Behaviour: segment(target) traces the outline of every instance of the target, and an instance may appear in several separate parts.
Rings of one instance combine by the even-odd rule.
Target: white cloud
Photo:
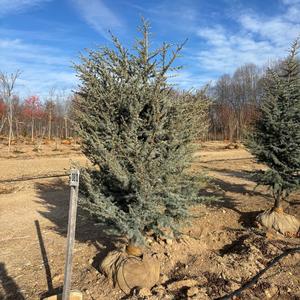
[[[24,11],[28,9],[29,8],[38,6],[46,2],[52,1],[50,0],[0,0],[0,17],[6,15],[13,13],[19,13]]]
[[[298,4],[300,3],[300,0],[282,0],[283,4],[289,5]]]
[[[35,64],[33,65],[39,64],[55,66],[54,65],[66,66],[70,64],[70,59],[66,56],[62,55],[61,51],[56,48],[35,44],[26,43],[20,39],[0,39],[0,55],[1,53],[0,61],[4,64],[12,63],[17,62]]]
[[[63,53],[60,49],[31,43],[26,43],[20,39],[0,39],[0,61],[1,71],[10,72],[15,72],[18,68],[21,72],[21,75],[16,90],[21,96],[27,96],[31,94],[37,94],[43,96],[45,96],[51,88],[55,87],[60,90],[62,89],[69,90],[75,87],[77,82],[74,72],[71,68],[71,58],[63,54]]]
[[[286,6],[287,4],[287,11],[284,16],[284,17],[287,21],[292,22],[299,23],[300,13],[300,0],[283,0],[283,2]]]
[[[200,51],[196,57],[201,64],[201,67],[207,70],[212,71],[228,73],[232,73],[236,68],[243,64],[252,62],[261,65],[268,61],[272,56],[278,54],[267,41],[255,41],[251,35],[243,34],[233,34],[224,30],[224,29],[220,27],[210,28],[198,30],[198,36],[206,40],[207,45],[207,49]]]
[[[207,84],[211,83],[215,80],[213,79],[215,78],[207,76],[207,74],[200,75],[198,74],[193,73],[186,70],[181,70],[177,73],[173,74],[169,74],[169,76],[171,76],[168,80],[168,82],[182,89],[199,89],[203,87]]]
[[[267,39],[277,47],[284,47],[288,48],[289,43],[293,40],[299,35],[300,31],[300,23],[296,24],[285,20],[286,15],[279,17],[272,18],[268,19],[261,19],[255,16],[247,15],[242,15],[239,20],[241,24],[244,28],[250,32],[257,34],[262,38]]]
[[[23,70],[20,77],[17,82],[16,88],[16,92],[22,97],[26,97],[30,95],[37,95],[43,98],[47,97],[47,96],[52,89],[54,89],[57,91],[62,91],[71,92],[76,86],[77,80],[73,72],[49,70],[45,69],[42,70],[33,68],[29,70],[27,69]]]
[[[178,32],[180,31],[185,33],[194,31],[194,26],[197,21],[199,17],[199,12],[195,6],[193,1],[171,0],[173,1],[160,1],[155,5],[149,1],[143,1],[143,4],[130,3],[130,1],[126,1],[126,5],[127,5],[137,10],[139,14],[145,16],[149,17],[150,23],[158,24],[160,34],[169,34],[170,31],[174,31]]]
[[[282,0],[284,7],[285,11],[281,14],[273,17],[261,17],[257,15],[251,14],[241,14],[238,19],[241,25],[247,30],[258,35],[262,38],[267,39],[277,47],[283,47],[288,48],[289,43],[290,43],[296,38],[300,35],[300,0]]]
[[[299,15],[296,11],[300,11],[300,7],[297,3],[300,1],[283,0],[285,5],[285,11],[282,15],[278,15],[273,17],[263,17],[256,14],[242,13],[238,16],[237,21],[240,25],[240,29],[234,32],[221,26],[216,26],[199,29],[196,34],[205,41],[206,49],[199,51],[196,57],[200,63],[202,68],[212,71],[216,71],[226,73],[231,73],[239,66],[246,63],[254,63],[261,66],[267,63],[271,60],[277,59],[285,56],[292,41],[298,37],[300,33],[300,20],[295,15]]]
[[[83,0],[72,0],[76,7],[78,11],[85,21],[93,28],[106,38],[108,38],[108,30],[121,29],[124,25],[120,18],[107,6],[106,6],[102,0],[91,0],[87,1]]]

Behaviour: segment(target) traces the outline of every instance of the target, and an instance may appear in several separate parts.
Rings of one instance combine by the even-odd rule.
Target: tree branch
[[[275,265],[283,258],[290,254],[297,253],[295,252],[300,252],[300,247],[295,247],[297,248],[291,248],[286,250],[281,254],[270,261],[265,268],[260,271],[250,280],[244,284],[240,288],[225,296],[218,298],[214,299],[217,300],[229,300],[233,298],[235,296],[239,296],[244,290],[249,288],[255,284],[256,284],[259,278],[268,270]]]

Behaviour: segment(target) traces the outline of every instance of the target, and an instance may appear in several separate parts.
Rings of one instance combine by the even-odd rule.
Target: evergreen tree
[[[168,74],[180,69],[173,64],[183,46],[179,44],[174,51],[171,45],[165,43],[158,49],[151,51],[149,44],[149,24],[145,21],[140,29],[142,37],[137,40],[132,50],[125,49],[116,37],[112,36],[114,49],[103,47],[96,51],[90,49],[87,56],[81,56],[82,63],[75,66],[81,83],[77,95],[76,104],[76,125],[83,153],[88,157],[93,166],[82,170],[82,206],[91,212],[97,222],[110,225],[111,232],[125,236],[134,243],[142,243],[145,232],[151,229],[159,236],[167,227],[176,233],[180,222],[188,217],[188,207],[190,202],[199,199],[198,192],[204,178],[188,171],[192,155],[192,143],[206,126],[207,102],[202,91],[193,94],[176,92],[168,82]]]
[[[249,135],[248,146],[251,153],[261,162],[268,166],[268,170],[257,173],[258,183],[269,186],[271,188],[275,202],[274,209],[279,212],[282,211],[281,204],[290,194],[294,190],[299,189],[300,181],[300,70],[299,61],[297,58],[297,51],[299,47],[299,42],[298,40],[293,43],[289,56],[282,62],[278,68],[269,70],[266,78],[262,104],[260,111],[260,117],[254,128],[253,133]]]

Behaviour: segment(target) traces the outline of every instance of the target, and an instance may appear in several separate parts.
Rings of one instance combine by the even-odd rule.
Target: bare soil
[[[186,296],[186,288],[175,291],[168,291],[167,285],[182,279],[197,279],[200,292],[210,299],[215,299],[239,287],[267,265],[268,261],[280,254],[283,250],[300,244],[299,239],[287,238],[273,232],[265,232],[252,226],[255,216],[272,205],[272,200],[265,188],[259,187],[254,190],[255,185],[250,176],[254,170],[264,167],[255,163],[250,154],[242,148],[236,149],[225,149],[226,144],[218,142],[210,142],[205,144],[202,150],[196,153],[193,168],[202,170],[212,177],[210,187],[200,192],[204,195],[211,195],[219,198],[206,203],[200,204],[191,210],[195,216],[183,230],[183,236],[169,243],[149,239],[149,249],[157,254],[160,259],[164,281],[161,282],[164,293],[154,299],[205,299],[200,296],[192,298]],[[63,282],[68,210],[69,189],[66,177],[10,182],[0,182],[0,299],[40,299],[44,296],[61,290]],[[72,288],[83,291],[84,299],[131,299],[113,287],[98,270],[99,263],[109,250],[113,249],[119,242],[117,238],[105,235],[100,227],[94,227],[83,212],[79,209],[74,255]],[[60,150],[56,152],[53,144],[43,146],[41,153],[32,152],[32,145],[22,145],[22,153],[7,154],[4,145],[1,150],[0,163],[0,181],[22,177],[39,176],[65,173],[69,168],[72,160],[84,165],[88,161],[80,154],[76,145],[60,145]],[[300,253],[285,257],[281,262],[271,269],[251,288],[245,291],[239,299],[300,299]],[[284,203],[285,210],[300,218],[300,194],[293,194],[289,203]]]

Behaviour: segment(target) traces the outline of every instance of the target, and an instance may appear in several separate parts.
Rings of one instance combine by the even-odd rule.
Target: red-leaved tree
[[[31,139],[33,142],[34,138],[34,132],[35,120],[42,117],[43,113],[42,106],[41,104],[38,96],[30,96],[29,98],[25,99],[24,104],[23,115],[31,120]]]

